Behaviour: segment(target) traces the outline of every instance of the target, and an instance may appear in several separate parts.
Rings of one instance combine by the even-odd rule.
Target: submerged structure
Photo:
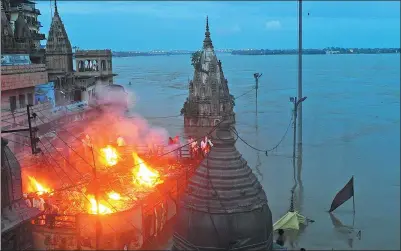
[[[192,177],[188,182],[188,187],[178,206],[177,222],[175,228],[173,250],[272,250],[273,228],[271,211],[267,203],[267,198],[262,186],[245,161],[235,147],[235,140],[231,132],[230,123],[225,121],[219,125],[213,141],[214,146],[207,157],[203,161]]]
[[[229,93],[228,82],[223,73],[221,61],[217,59],[210,36],[208,20],[207,18],[205,37],[202,50],[197,52],[192,55],[192,64],[194,67],[194,77],[189,83],[189,95],[180,113],[184,116],[184,125],[187,127],[211,127],[216,125],[225,118],[235,122],[235,114],[233,110],[234,104],[234,97]]]

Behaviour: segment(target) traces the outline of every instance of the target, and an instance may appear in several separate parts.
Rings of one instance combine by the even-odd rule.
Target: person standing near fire
[[[174,141],[172,137],[169,137],[168,140],[168,145],[167,150],[168,154],[167,155],[169,160],[169,164],[172,164],[172,159],[174,158],[175,154],[173,151],[174,149]]]
[[[214,146],[211,140],[211,139],[208,138],[207,143],[208,147],[208,151],[210,151],[210,149]]]
[[[126,145],[124,138],[120,135],[119,137],[118,135],[117,142],[117,146],[122,147]]]
[[[28,207],[32,207],[32,203],[31,203],[30,199],[29,199],[27,194],[23,194],[23,198],[25,202]]]
[[[201,150],[204,157],[207,153],[207,135],[201,142]]]
[[[33,207],[38,209],[43,212],[45,209],[45,203],[43,198],[38,196],[38,194],[34,194],[33,197]],[[40,215],[42,216],[38,216],[37,220],[35,220],[35,224],[44,225],[45,221],[45,215]]]
[[[175,139],[173,139],[176,151],[176,152],[177,159],[178,161],[181,156],[181,145],[180,138],[178,135],[173,138]]]
[[[188,140],[188,144],[190,152],[191,157],[194,158],[196,154],[195,150],[196,142],[192,137],[191,135]]]
[[[91,146],[92,148],[90,138],[88,134],[87,133],[84,139],[82,139],[83,146],[84,148],[84,152],[85,158],[89,158],[89,153],[91,153]]]
[[[56,205],[52,204],[50,200],[49,199],[44,203],[45,213],[47,217],[47,223],[49,224],[50,228],[54,228],[55,226],[55,219],[58,213],[59,213],[59,209]]]

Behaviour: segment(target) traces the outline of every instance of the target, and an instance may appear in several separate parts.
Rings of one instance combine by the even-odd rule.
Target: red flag
[[[344,186],[344,188],[339,191],[336,195],[332,202],[331,207],[329,211],[330,212],[334,211],[336,209],[348,200],[353,196],[354,196],[354,181],[353,176],[348,183]]]

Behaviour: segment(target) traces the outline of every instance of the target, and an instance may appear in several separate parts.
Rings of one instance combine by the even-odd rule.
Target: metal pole
[[[303,96],[302,91],[302,0],[299,0],[299,11],[298,16],[299,20],[298,25],[299,23],[298,32],[298,100],[301,100]],[[295,120],[298,119],[297,123],[298,131],[298,136],[297,134],[298,142],[298,148],[301,149],[302,147],[302,101],[297,109],[296,115],[299,117],[295,117]]]
[[[296,140],[297,136],[296,131],[297,133],[297,127],[296,123],[297,119],[297,100],[298,100],[296,96],[294,99],[294,109],[293,114],[294,118],[293,119],[293,160],[295,164],[296,148]]]
[[[352,195],[353,199],[353,213],[355,216],[355,202],[354,198],[355,196],[355,192],[353,191],[353,197]],[[354,191],[354,182],[355,184],[354,180],[354,176],[352,176],[353,184],[352,183],[353,187],[353,189]]]
[[[32,130],[31,122],[30,107],[32,105],[27,105],[27,109],[28,121],[29,130],[31,143],[31,148],[32,154],[35,154],[36,153],[35,148],[36,148],[35,146]]]
[[[260,78],[255,78],[256,84],[256,89],[255,87],[256,91],[256,117],[258,114],[258,79]],[[256,123],[256,127],[258,126]]]
[[[96,209],[97,216],[96,219],[96,250],[100,250],[100,220],[99,209],[98,186],[97,174],[96,170],[95,159],[93,150],[93,146],[91,141],[90,139],[90,143],[93,160],[93,171],[95,182],[95,191]]]

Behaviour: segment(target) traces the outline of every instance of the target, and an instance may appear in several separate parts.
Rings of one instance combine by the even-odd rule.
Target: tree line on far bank
[[[324,49],[302,49],[303,54],[377,54],[396,53],[400,53],[400,48],[347,48],[333,47],[329,47]],[[234,55],[291,55],[298,54],[298,49],[278,50],[260,49],[258,50],[233,50],[232,53]]]

